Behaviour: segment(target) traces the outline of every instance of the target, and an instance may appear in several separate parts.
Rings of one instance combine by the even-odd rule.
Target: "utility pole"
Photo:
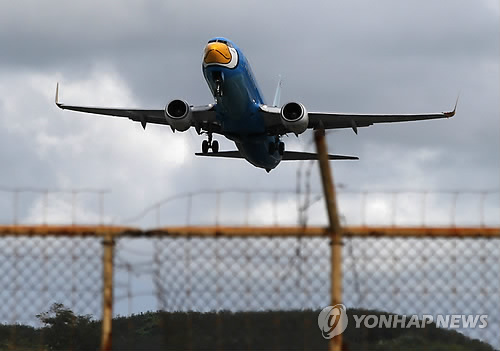
[[[342,303],[342,230],[338,214],[333,176],[330,167],[325,137],[325,133],[323,129],[315,130],[315,140],[319,163],[320,171],[328,217],[331,251],[331,305],[334,306]],[[334,351],[340,351],[342,348],[342,335],[340,334],[330,339],[329,346],[329,350]]]

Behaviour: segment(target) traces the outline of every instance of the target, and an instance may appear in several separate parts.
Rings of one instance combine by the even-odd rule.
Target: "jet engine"
[[[289,102],[282,106],[280,113],[282,124],[289,130],[296,134],[301,134],[307,129],[309,121],[308,114],[306,108],[300,103],[293,102]]]
[[[165,117],[170,126],[174,129],[180,131],[185,131],[191,127],[192,121],[192,113],[190,107],[187,102],[177,99],[168,103],[165,108]]]

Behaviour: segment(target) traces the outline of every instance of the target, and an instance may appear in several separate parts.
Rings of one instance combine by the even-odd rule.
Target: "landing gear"
[[[276,151],[277,150],[280,156],[283,156],[284,155],[285,145],[283,142],[279,141],[279,137],[278,139],[277,137],[275,142],[270,142],[268,146],[268,151],[270,155],[273,155]]]
[[[278,151],[281,156],[285,155],[284,154],[285,146],[284,142],[279,142],[278,147]]]
[[[204,153],[204,154],[208,153],[210,147],[208,142],[207,140],[203,140],[202,145],[202,153]]]
[[[223,86],[223,77],[221,72],[215,71],[212,74],[213,79],[215,83],[215,98],[218,99],[218,98],[222,97],[223,93],[222,84]]]
[[[222,95],[222,81],[216,81],[216,87],[215,96],[216,98],[220,98]]]
[[[211,148],[212,152],[217,153],[219,150],[219,144],[217,140],[213,140],[212,142],[212,134],[210,133],[208,133],[208,140],[203,140],[202,145],[202,153],[206,154],[207,153],[208,153]]]
[[[219,151],[219,144],[217,140],[214,140],[212,143],[211,147],[213,152],[216,153]]]

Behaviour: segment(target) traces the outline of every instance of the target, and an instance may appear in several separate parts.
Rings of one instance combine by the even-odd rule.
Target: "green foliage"
[[[20,325],[0,325],[0,350],[20,349],[23,350],[40,350],[39,334],[35,328],[30,326]]]
[[[193,312],[147,312],[125,317],[116,317],[113,321],[113,350],[175,350],[190,349],[194,350],[227,349],[281,349],[292,350],[315,349],[328,349],[328,341],[322,338],[317,325],[317,318],[319,311],[305,310],[307,311],[216,312],[205,313]],[[39,350],[95,350],[99,348],[101,323],[92,319],[90,315],[78,315],[61,304],[53,304],[48,311],[42,313],[37,316],[44,326],[38,329],[29,326],[15,325],[0,325],[0,350],[8,349]],[[412,351],[423,350],[435,351],[440,350],[464,351],[469,350],[494,351],[491,346],[483,342],[471,339],[455,331],[440,329],[431,324],[422,329],[412,328],[365,328],[362,323],[360,329],[349,327],[355,325],[353,315],[369,314],[388,315],[383,312],[355,309],[348,310],[349,325],[343,335],[346,350],[408,350]]]
[[[97,350],[99,343],[100,329],[98,323],[92,320],[92,316],[88,315],[76,315],[62,304],[58,303],[54,303],[49,310],[36,316],[45,326],[40,330],[43,336],[44,344],[48,350],[54,351],[59,350]]]

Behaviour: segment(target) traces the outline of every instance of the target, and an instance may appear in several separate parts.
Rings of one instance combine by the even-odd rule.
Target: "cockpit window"
[[[213,40],[209,40],[208,43],[219,42],[220,42],[229,46],[229,47],[233,47],[232,44],[225,40],[219,39],[211,39]]]

